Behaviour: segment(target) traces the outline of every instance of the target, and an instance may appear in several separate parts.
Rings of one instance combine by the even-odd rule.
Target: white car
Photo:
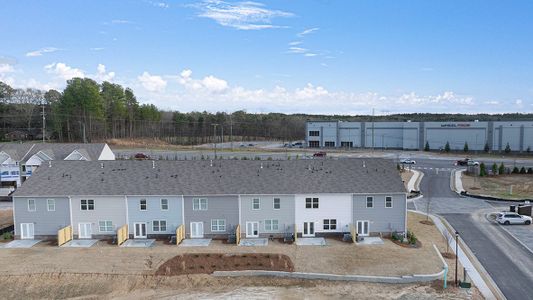
[[[470,166],[479,166],[480,164],[480,163],[476,161],[468,160],[467,165]]]
[[[405,164],[416,164],[416,161],[409,158],[404,158],[406,159],[402,159],[401,158],[400,163]]]
[[[521,224],[530,225],[532,222],[532,218],[528,216],[521,215],[517,213],[511,212],[502,212],[497,214],[496,220],[498,223],[506,225],[515,224]]]

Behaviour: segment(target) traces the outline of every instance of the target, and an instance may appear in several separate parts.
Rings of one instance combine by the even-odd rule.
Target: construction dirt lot
[[[442,282],[419,284],[378,284],[271,278],[225,278],[215,277],[198,271],[171,273],[165,266],[179,265],[185,256],[190,261],[223,254],[232,258],[234,263],[236,254],[260,257],[255,266],[271,263],[276,269],[291,271],[342,274],[375,275],[400,275],[437,273],[442,270],[442,264],[432,245],[436,244],[443,253],[446,249],[444,240],[434,225],[426,225],[419,223],[426,217],[409,212],[408,228],[414,232],[421,242],[421,248],[405,248],[385,239],[383,245],[356,245],[329,238],[326,246],[300,246],[283,244],[277,241],[270,241],[268,246],[258,247],[247,247],[225,244],[221,241],[213,241],[209,247],[181,247],[158,242],[152,248],[123,248],[101,242],[90,248],[59,248],[43,242],[29,249],[0,249],[0,259],[4,262],[0,276],[4,286],[0,291],[0,299],[59,298],[72,298],[79,297],[84,299],[105,298],[143,299],[150,298],[183,298],[187,299],[206,298],[212,299],[233,297],[258,299],[277,298],[288,298],[293,299],[306,298],[411,299],[482,299],[475,287],[467,291],[454,288],[442,289]],[[454,260],[446,260],[450,268],[448,279],[452,281]],[[208,264],[215,268],[216,261],[212,260]]]
[[[504,175],[481,177],[477,177],[466,175],[462,176],[463,187],[468,193],[480,195],[486,195],[506,199],[514,200],[533,199],[533,175],[527,174],[511,174],[509,175]],[[512,184],[512,194],[509,193]]]

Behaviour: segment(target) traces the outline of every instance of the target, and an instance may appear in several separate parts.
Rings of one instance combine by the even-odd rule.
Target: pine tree
[[[469,151],[469,147],[467,142],[465,142],[463,150],[465,153]]]
[[[504,153],[510,153],[511,151],[511,149],[509,143],[507,143],[504,151],[506,152]]]
[[[446,143],[444,148],[445,152],[450,152],[450,146],[449,142],[446,142]]]
[[[479,176],[482,177],[486,176],[487,174],[486,167],[484,163],[482,162],[480,165],[480,172]]]
[[[488,153],[490,151],[489,144],[487,143],[485,143],[484,150],[484,152]]]
[[[498,173],[498,167],[496,163],[493,163],[492,168],[492,175],[497,175]]]
[[[504,162],[502,162],[499,167],[498,173],[501,175],[503,175],[505,172],[505,167],[503,163]]]
[[[426,141],[424,149],[424,151],[430,151],[430,148],[429,143],[430,142]]]

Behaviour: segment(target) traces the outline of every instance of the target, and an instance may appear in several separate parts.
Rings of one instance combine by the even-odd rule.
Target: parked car
[[[134,159],[139,160],[146,160],[151,158],[147,155],[143,153],[137,153],[134,155]]]
[[[416,164],[416,161],[409,158],[403,158],[405,159],[401,159],[400,162],[400,163],[405,164]]]
[[[463,166],[479,166],[479,162],[475,161],[470,158],[464,158],[466,159],[458,160],[456,163],[456,165]]]
[[[314,152],[313,157],[326,157],[326,152],[322,151],[320,151],[315,153]]]
[[[303,148],[303,143],[301,142],[296,142],[292,144],[291,147],[298,148]]]
[[[521,215],[517,213],[511,212],[500,212],[502,213],[498,213],[496,220],[498,223],[506,225],[515,224],[521,224],[530,225],[532,222],[532,218],[528,216]]]

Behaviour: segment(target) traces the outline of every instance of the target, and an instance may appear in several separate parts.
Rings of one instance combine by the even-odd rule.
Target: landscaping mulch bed
[[[441,254],[444,258],[449,259],[453,259],[457,256],[456,255],[450,252],[446,253],[447,252],[441,252]]]
[[[435,225],[433,224],[435,223],[430,220],[424,220],[420,221],[421,224],[428,225]]]
[[[210,274],[216,271],[258,270],[281,271],[294,272],[294,265],[290,258],[286,255],[278,254],[230,254],[208,253],[198,253],[196,254],[188,254],[178,255],[168,260],[159,267],[155,274],[160,275],[170,276],[190,274]]]
[[[417,239],[416,244],[409,244],[403,243],[397,240],[392,240],[391,238],[391,241],[397,245],[398,245],[405,248],[418,248],[422,247],[422,243],[418,240]]]

